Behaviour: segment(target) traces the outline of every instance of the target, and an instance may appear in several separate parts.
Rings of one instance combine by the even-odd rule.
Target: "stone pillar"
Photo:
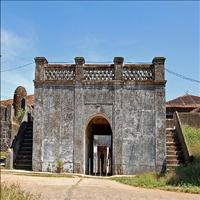
[[[115,97],[114,110],[113,116],[114,114],[114,119],[113,134],[113,158],[112,169],[112,173],[116,175],[120,175],[123,174],[123,158],[122,160],[123,154],[123,132],[122,130],[123,120],[122,99],[122,89],[120,85],[117,85],[116,84],[114,94],[115,92],[114,99]]]
[[[115,95],[114,114],[115,125],[113,128],[113,157],[112,162],[113,160],[112,167],[112,173],[117,175],[118,174],[123,174],[122,159],[122,121],[123,121],[122,117],[121,102],[121,88],[119,85],[115,85]],[[121,81],[122,80],[123,72],[123,66],[124,58],[122,57],[114,57],[113,62],[114,62],[115,74],[115,80]]]
[[[164,65],[166,58],[162,57],[161,57],[154,57],[152,61],[152,63],[154,67],[155,82],[161,82],[166,80],[164,79],[165,77]]]
[[[42,156],[43,151],[43,147],[44,129],[47,127],[44,127],[44,115],[45,115],[44,111],[44,107],[43,103],[44,97],[45,96],[43,87],[40,87],[39,83],[43,82],[45,80],[44,73],[44,67],[48,67],[48,62],[46,58],[44,57],[36,57],[35,60],[36,67],[35,72],[35,88],[34,92],[35,100],[34,112],[33,129],[33,146],[32,161],[32,165],[33,171],[42,171],[43,159],[43,154]]]
[[[80,117],[84,112],[84,104],[83,91],[80,87],[81,83],[81,81],[83,78],[83,67],[85,63],[85,59],[82,57],[76,57],[75,60],[76,67],[75,68],[75,82],[74,109],[75,118],[74,119],[74,137],[73,148],[74,148],[73,152],[74,152],[73,156],[74,160],[73,171],[75,173],[83,173],[83,156],[84,152],[83,147],[83,142],[84,142],[82,133],[83,129],[82,125],[81,127],[82,121],[82,117]]]
[[[37,82],[44,81],[44,67],[48,65],[48,62],[46,58],[44,57],[36,57],[35,60],[36,67],[35,74],[35,81]]]
[[[123,66],[124,58],[122,57],[114,57],[114,61],[113,59],[115,70],[115,80],[122,80],[123,70]]]
[[[84,57],[76,57],[74,58],[76,66],[75,71],[75,77],[76,83],[80,83],[83,78],[83,65],[85,64],[85,60]]]
[[[13,149],[9,148],[8,149],[6,153],[6,163],[5,167],[8,169],[13,169]]]
[[[158,172],[162,172],[165,170],[166,166],[166,119],[165,100],[165,90],[164,86],[155,89],[155,129],[156,147],[156,171]]]
[[[156,160],[155,164],[156,170],[157,172],[161,172],[165,170],[166,166],[166,118],[165,99],[165,73],[164,68],[165,58],[163,57],[155,57],[152,62],[154,67],[155,81],[156,82],[160,83],[155,89],[155,128],[156,148]]]

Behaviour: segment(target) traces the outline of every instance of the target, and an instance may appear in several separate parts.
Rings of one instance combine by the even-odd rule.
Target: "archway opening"
[[[112,132],[111,127],[109,123],[104,117],[100,116],[95,116],[95,117],[91,119],[87,126],[86,130],[85,139],[85,172],[86,174],[95,175],[111,175],[112,173]]]

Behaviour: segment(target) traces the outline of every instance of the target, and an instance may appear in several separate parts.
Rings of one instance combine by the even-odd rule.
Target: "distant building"
[[[185,96],[181,96],[167,102],[166,103],[166,112],[167,118],[172,118],[175,111],[180,112],[200,112],[200,96],[196,96],[188,94],[183,95]]]

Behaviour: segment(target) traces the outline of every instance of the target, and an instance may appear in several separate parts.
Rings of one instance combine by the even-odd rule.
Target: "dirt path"
[[[150,189],[146,189],[129,186],[121,184],[111,180],[102,179],[84,178],[72,178],[50,177],[44,177],[28,176],[8,174],[3,173],[1,176],[1,181],[7,181],[10,183],[14,183],[18,182],[22,186],[24,190],[29,191],[32,193],[41,194],[42,200],[79,200],[96,200],[94,199],[102,200],[106,199],[110,200],[114,199],[119,200],[200,200],[200,195],[189,194],[172,192]]]

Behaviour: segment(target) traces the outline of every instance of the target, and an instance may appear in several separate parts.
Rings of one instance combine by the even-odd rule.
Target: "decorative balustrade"
[[[109,80],[113,80],[115,79],[114,68],[108,67],[96,67],[98,68],[92,67],[94,68],[85,68],[83,74],[84,80],[94,80],[98,81]]]
[[[85,61],[83,57],[75,57],[75,64],[49,64],[45,57],[35,57],[36,65],[36,77],[35,82],[37,83],[41,81],[47,81],[48,83],[55,82],[59,83],[63,81],[65,82],[72,81],[76,81],[73,83],[79,83],[83,81],[88,84],[91,81],[93,84],[95,82],[99,84],[98,81],[102,82],[119,83],[119,81],[130,82],[130,81],[135,82],[146,82],[145,84],[149,82],[154,82],[158,84],[165,83],[164,76],[164,66],[165,58],[161,57],[155,57],[152,61],[152,63],[146,64],[123,64],[123,57],[114,57],[114,64],[85,64]]]
[[[83,80],[96,81],[104,81],[115,80],[115,72],[113,67],[94,67],[96,66],[92,67],[83,68]],[[63,80],[74,80],[75,78],[75,71],[73,67],[64,67],[66,68],[60,67],[46,67],[44,71],[44,78],[46,81]],[[122,78],[123,80],[132,81],[145,81],[154,80],[153,70],[150,68],[140,68],[124,67],[123,69]]]
[[[74,68],[70,67],[64,67],[66,68],[60,67],[46,67],[44,72],[45,76],[45,80],[49,81],[56,80],[74,80],[75,77]]]
[[[124,80],[137,81],[149,81],[154,80],[154,76],[152,68],[140,68],[124,67],[123,70],[123,78]]]

